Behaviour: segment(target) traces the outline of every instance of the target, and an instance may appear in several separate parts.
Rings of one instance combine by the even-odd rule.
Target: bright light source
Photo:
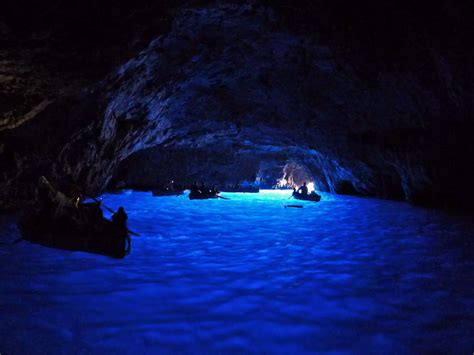
[[[307,184],[308,192],[308,193],[312,193],[310,192],[315,191],[315,187],[313,182],[311,182]]]
[[[286,179],[283,178],[277,181],[277,187],[279,188],[283,188],[287,186],[288,182]]]

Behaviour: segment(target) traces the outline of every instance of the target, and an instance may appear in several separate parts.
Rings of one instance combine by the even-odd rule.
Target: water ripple
[[[384,351],[390,353],[471,353],[474,348],[472,333],[474,326],[474,229],[471,221],[395,202],[323,194],[321,203],[298,202],[304,209],[286,209],[288,192],[264,192],[260,194],[226,194],[231,200],[189,201],[186,196],[155,198],[145,192],[103,196],[105,203],[113,209],[124,205],[129,215],[129,227],[142,235],[133,240],[132,254],[122,261],[89,254],[50,249],[28,243],[0,247],[0,313],[0,352],[11,353],[174,353],[245,352],[308,353],[316,352],[361,353]],[[0,242],[14,241],[19,236],[12,216],[0,216]]]

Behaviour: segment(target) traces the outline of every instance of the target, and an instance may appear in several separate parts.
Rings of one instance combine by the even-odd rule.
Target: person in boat
[[[101,206],[102,204],[100,200],[96,199],[94,202],[88,203],[84,203],[80,205],[79,204],[79,209],[81,212],[81,218],[86,224],[95,223],[96,225],[100,225],[103,221],[104,220],[103,213]]]
[[[308,195],[308,187],[306,186],[306,182],[304,182],[302,186],[297,190],[297,192],[303,195]]]
[[[167,191],[175,191],[174,181],[173,180],[169,180],[167,184],[164,186],[164,190]]]
[[[211,191],[210,190],[211,195],[215,195],[219,194],[220,191],[218,189],[216,185],[213,185],[213,187]]]
[[[125,211],[123,207],[119,207],[119,208],[116,213],[113,214],[111,220],[112,218],[112,223],[119,228],[126,230],[127,230],[127,224],[128,216]]]
[[[202,182],[200,187],[199,190],[200,194],[204,195],[208,195],[209,194],[209,190],[205,184],[206,183]]]
[[[40,210],[46,213],[51,213],[55,211],[56,205],[54,201],[54,197],[52,192],[48,186],[49,185],[45,184],[41,177],[39,181],[37,192],[36,205],[39,209]]]
[[[73,208],[77,209],[78,206],[77,201],[69,197],[65,194],[60,191],[56,190],[44,176],[40,176],[40,184],[49,189],[52,202],[53,202],[56,207],[54,214],[55,219],[59,219],[65,215],[69,214],[69,210]]]
[[[50,198],[49,206],[44,210],[44,204],[40,207],[44,213],[51,216],[57,223],[67,225],[70,227],[73,225],[80,230],[89,230],[93,226],[99,229],[103,222],[103,212],[101,208],[101,204],[99,199],[92,203],[82,203],[82,194],[80,194],[79,190],[70,190],[69,193],[63,193],[62,191],[56,190],[44,176],[40,176],[40,187],[43,189],[48,189]],[[64,187],[66,188],[72,185],[69,185]]]
[[[190,189],[190,193],[194,195],[199,194],[199,189],[197,183],[197,181],[193,181],[195,182],[191,185]]]
[[[83,200],[83,192],[82,188],[73,177],[72,174],[68,174],[64,178],[60,180],[58,185],[60,191],[63,191],[64,195],[73,200],[77,208]]]

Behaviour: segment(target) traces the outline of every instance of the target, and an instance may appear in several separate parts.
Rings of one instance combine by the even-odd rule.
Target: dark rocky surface
[[[285,165],[291,162],[308,170],[321,190],[407,200],[432,206],[468,208],[474,196],[472,167],[473,145],[471,125],[474,102],[474,67],[469,7],[461,2],[454,5],[446,1],[436,5],[400,3],[395,6],[364,1],[356,8],[337,2],[278,2],[269,7],[263,2],[191,3],[144,2],[117,6],[87,2],[71,7],[60,1],[50,9],[54,21],[27,22],[18,8],[2,21],[0,56],[0,207],[16,208],[32,197],[39,174],[45,174],[53,180],[70,173],[93,195],[124,178],[131,183],[149,185],[154,181],[171,178],[181,182],[204,178],[221,183],[264,176],[268,179],[282,178]],[[18,16],[32,28],[15,27]]]

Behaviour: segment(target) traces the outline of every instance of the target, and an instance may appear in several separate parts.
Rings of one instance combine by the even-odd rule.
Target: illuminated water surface
[[[383,348],[385,353],[450,351],[472,353],[474,346],[474,228],[468,219],[449,217],[439,212],[413,207],[403,203],[323,194],[321,203],[288,200],[289,191],[267,191],[259,194],[222,194],[232,200],[189,201],[186,196],[153,198],[149,193],[129,193],[104,195],[104,202],[111,207],[124,206],[129,214],[129,227],[142,235],[133,239],[132,253],[122,261],[90,254],[50,249],[24,242],[13,246],[0,246],[0,353],[154,353],[259,352],[300,353],[309,352],[376,353]],[[3,216],[0,220],[2,243],[14,240],[18,235],[11,218]],[[283,208],[288,203],[305,205],[303,209]]]

